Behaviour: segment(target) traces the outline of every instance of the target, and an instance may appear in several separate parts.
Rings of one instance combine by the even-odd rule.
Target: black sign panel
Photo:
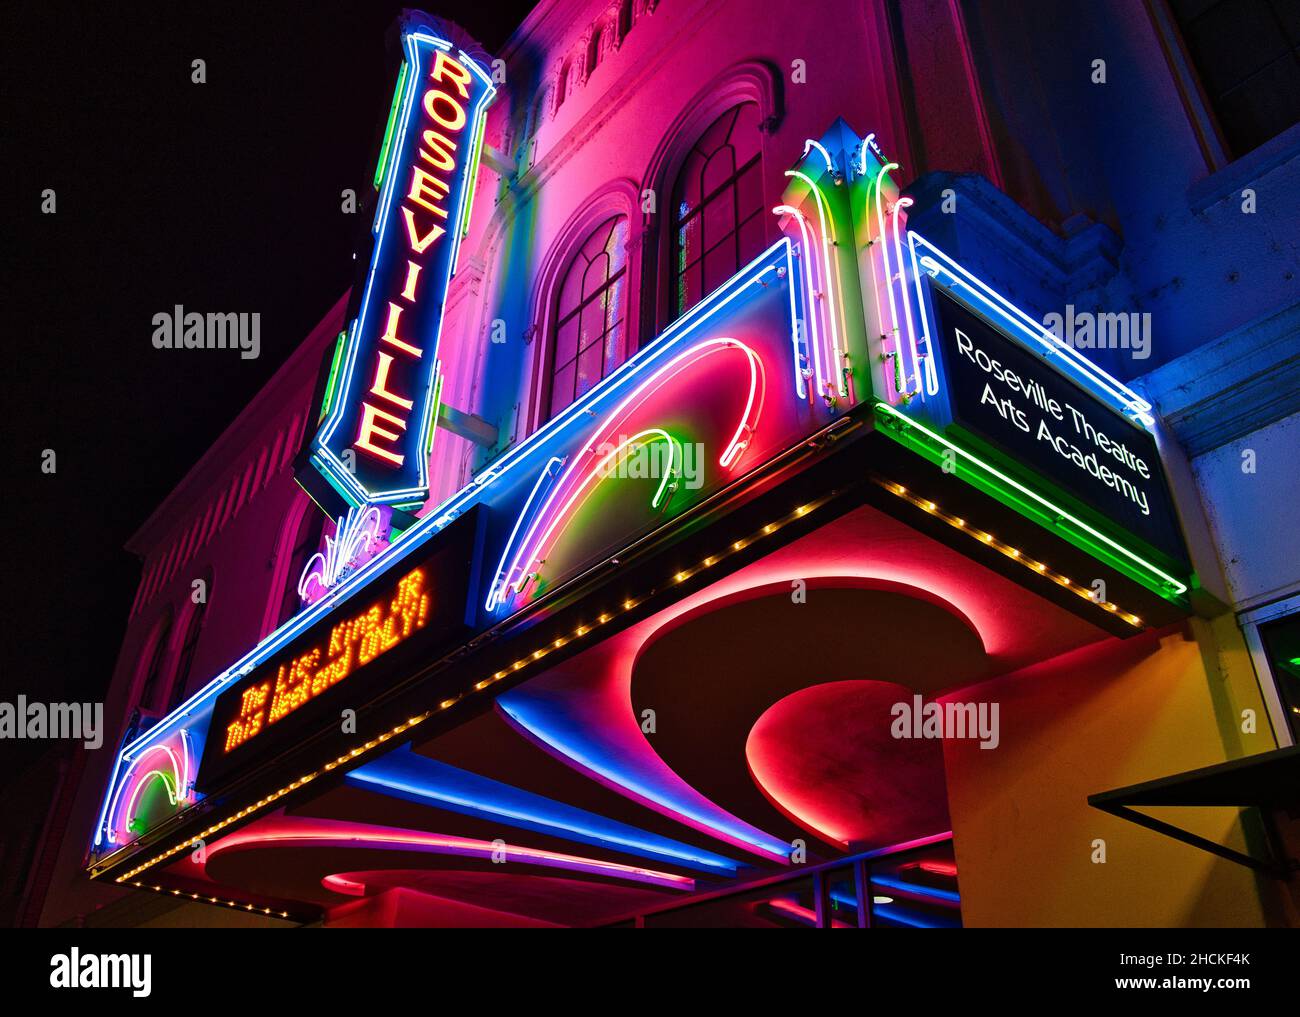
[[[196,785],[204,793],[231,775],[325,730],[339,730],[343,709],[358,709],[423,664],[431,662],[469,636],[476,616],[476,561],[480,558],[485,514],[477,506],[447,526],[416,553],[392,565],[384,575],[331,611],[216,698]]]
[[[1012,471],[1033,471],[1095,511],[1100,523],[1121,528],[1178,563],[1187,564],[1187,556],[1156,443],[1148,432],[1076,384],[940,287],[930,285],[931,304],[935,314],[942,372],[947,381],[952,423],[1007,458]]]

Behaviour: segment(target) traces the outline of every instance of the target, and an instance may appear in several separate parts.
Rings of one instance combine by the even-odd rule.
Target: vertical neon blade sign
[[[473,59],[424,27],[403,31],[404,68],[377,179],[381,181],[373,229],[373,247],[356,316],[350,325],[342,366],[328,410],[310,447],[310,462],[345,505],[381,504],[414,508],[428,497],[428,461],[436,407],[437,354],[446,298],[464,228],[477,167],[477,141],[495,89],[488,74]]]

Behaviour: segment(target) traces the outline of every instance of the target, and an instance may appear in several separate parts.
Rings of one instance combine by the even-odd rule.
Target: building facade
[[[825,0],[757,5],[739,0],[543,0],[498,55],[485,53],[449,23],[412,16],[393,61],[395,92],[369,212],[375,223],[365,272],[130,540],[143,568],[106,709],[106,748],[77,760],[44,890],[43,924],[575,925],[1295,925],[1294,834],[1264,772],[1246,766],[1210,796],[1194,771],[1237,761],[1288,765],[1300,726],[1300,568],[1295,451],[1300,443],[1300,29],[1286,4],[1149,0],[1001,5],[965,0]]]

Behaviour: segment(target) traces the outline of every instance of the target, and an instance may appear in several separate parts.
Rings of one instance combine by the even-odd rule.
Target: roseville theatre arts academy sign
[[[941,377],[947,378],[948,423],[969,442],[995,451],[1015,470],[1031,469],[1091,510],[1099,522],[1116,524],[1174,562],[1185,563],[1185,554],[1170,492],[1163,475],[1157,446],[1151,434],[1067,379],[939,285],[930,282],[929,304],[934,318]]]

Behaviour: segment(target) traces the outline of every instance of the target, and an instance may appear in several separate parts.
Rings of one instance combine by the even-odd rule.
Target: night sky
[[[360,195],[371,174],[397,64],[389,30],[402,4],[370,2],[227,5],[158,3],[147,17],[108,5],[6,4],[2,22],[4,205],[4,461],[9,472],[3,624],[9,650],[0,673],[0,700],[22,694],[43,702],[103,699],[139,577],[139,563],[122,545],[351,283],[358,217],[342,214],[340,192],[350,186]],[[152,316],[177,304],[201,312],[261,312],[261,357],[245,361],[233,350],[158,351],[152,347]],[[498,51],[532,3],[443,1],[429,11],[458,21],[491,52]],[[47,744],[0,741],[0,782],[9,780]],[[42,191],[56,191],[57,213],[41,214]],[[191,83],[191,62],[205,60],[207,83]],[[45,448],[57,453],[57,473],[40,471]]]

